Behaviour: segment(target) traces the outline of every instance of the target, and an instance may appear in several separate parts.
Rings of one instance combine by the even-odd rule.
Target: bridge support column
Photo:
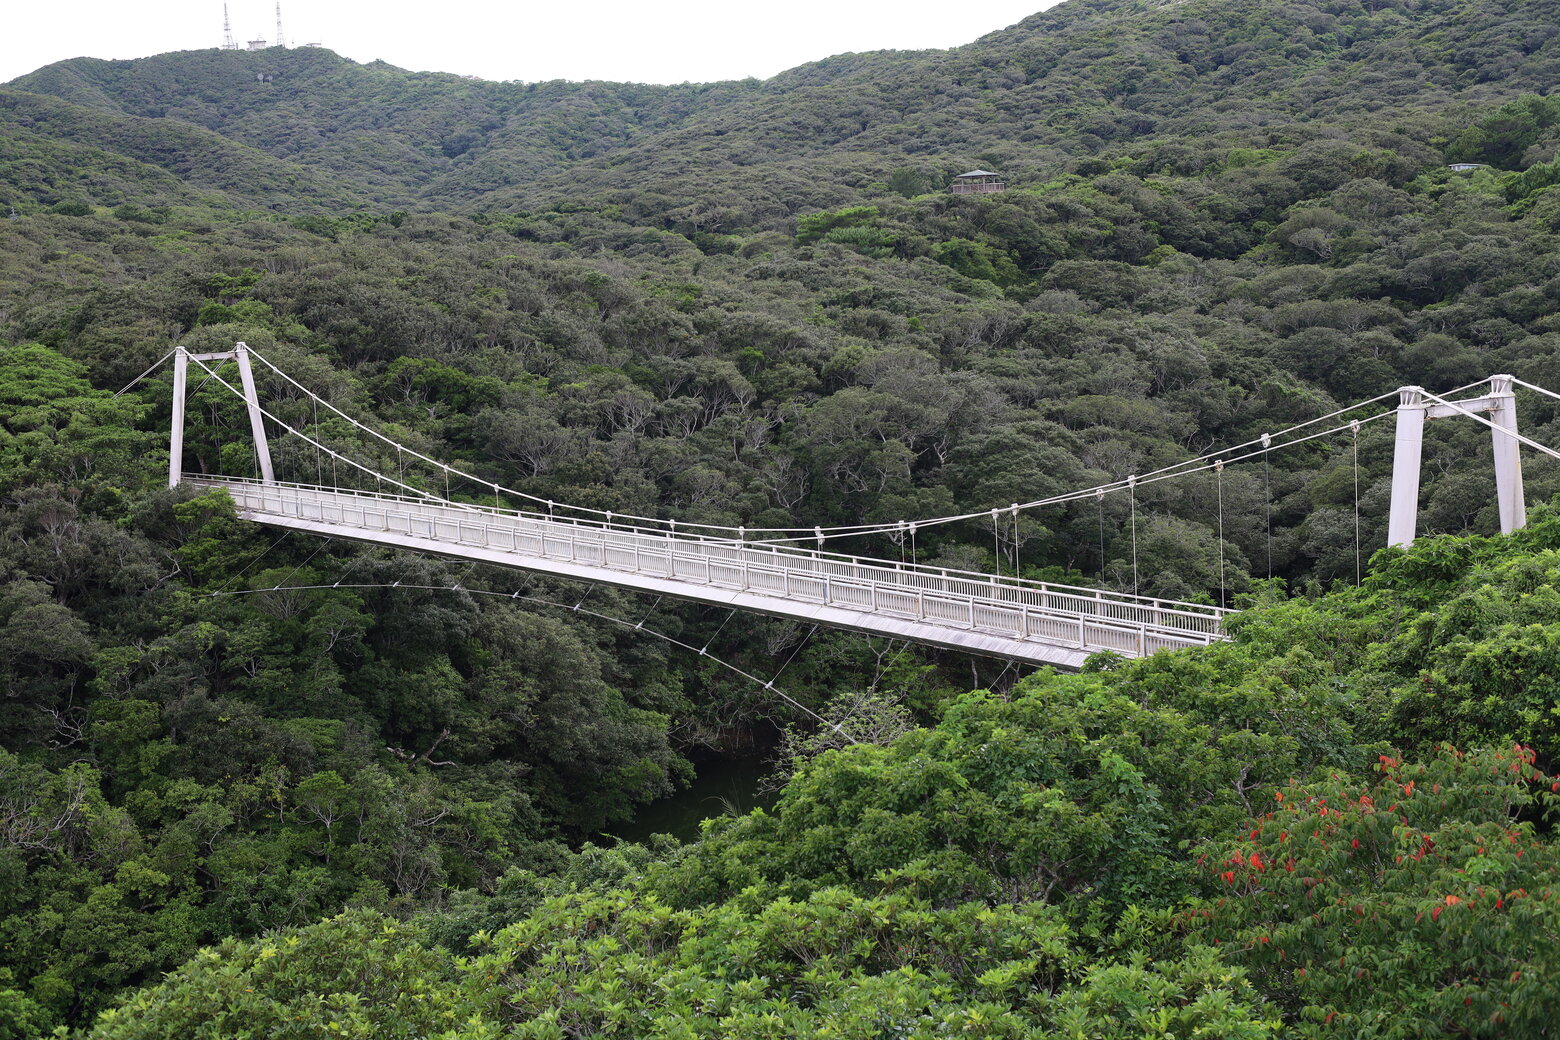
[[[185,415],[185,400],[187,392],[188,357],[184,346],[175,347],[171,429],[170,436],[169,488],[176,487],[181,481]]]
[[[1508,535],[1526,525],[1525,503],[1518,443],[1515,437],[1517,430],[1515,399],[1512,376],[1508,375],[1491,376],[1491,401],[1490,418],[1497,428],[1492,430],[1495,473],[1500,520],[1502,533]]]
[[[1526,525],[1526,517],[1517,428],[1513,378],[1509,375],[1490,376],[1488,393],[1479,398],[1451,403],[1429,402],[1420,387],[1401,387],[1397,421],[1388,545],[1409,546],[1415,539],[1424,423],[1429,419],[1489,413],[1491,423],[1498,509],[1502,534],[1508,535]]]
[[[1394,546],[1407,546],[1413,542],[1416,530],[1421,463],[1423,430],[1426,419],[1426,406],[1419,387],[1402,387],[1400,391],[1400,402],[1397,413],[1391,501],[1389,517],[1388,544]]]
[[[253,375],[247,345],[239,341],[235,346],[234,354],[240,369],[241,383],[245,398],[262,479],[265,484],[275,484],[275,477]]]

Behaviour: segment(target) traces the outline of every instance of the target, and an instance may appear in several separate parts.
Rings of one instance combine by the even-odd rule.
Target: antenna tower
[[[281,47],[286,47],[283,31],[280,5],[279,1],[275,4],[276,18],[276,34],[274,46]]]
[[[227,4],[224,4],[224,33],[223,50],[237,50],[238,48],[235,40],[232,34]]]

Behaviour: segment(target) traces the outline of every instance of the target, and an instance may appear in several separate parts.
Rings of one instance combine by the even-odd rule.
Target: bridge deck
[[[552,518],[545,515],[290,483],[184,475],[184,484],[228,490],[242,517],[264,524],[545,573],[1036,664],[1078,668],[1093,651],[1110,650],[1132,657],[1221,641],[1224,611],[1214,607],[782,547],[696,537],[632,527]]]

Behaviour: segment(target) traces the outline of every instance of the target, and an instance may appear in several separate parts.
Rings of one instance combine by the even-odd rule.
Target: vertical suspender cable
[[[1222,487],[1222,474],[1224,467],[1223,461],[1217,461],[1214,466],[1216,481],[1218,508],[1218,537],[1219,559],[1220,593],[1220,606],[1227,606],[1226,561],[1224,534],[1224,517]]]
[[[317,486],[323,486],[323,453],[316,445],[317,475]],[[311,397],[313,408],[313,418],[314,432],[316,439],[320,438],[321,432],[319,428],[318,407],[318,400]]]
[[[1359,420],[1354,420],[1350,425],[1353,436],[1354,513],[1355,562],[1356,566],[1356,585],[1360,585],[1362,576],[1361,557],[1360,514],[1358,441],[1360,425]]]
[[[1098,577],[1103,582],[1103,569],[1105,561],[1105,543],[1103,511],[1104,490],[1098,490],[1096,495],[1098,518],[1099,544],[1099,558]]]
[[[1270,475],[1270,458],[1269,454],[1271,439],[1269,434],[1264,433],[1261,438],[1263,449],[1266,522],[1267,579],[1272,580],[1272,497]]]
[[[337,459],[334,452],[326,452],[330,454],[332,465],[332,488],[339,488],[339,476],[337,466]],[[316,411],[319,398],[311,393],[309,395],[316,403]],[[323,439],[318,430],[316,432],[316,439],[322,441]]]
[[[996,574],[997,578],[1002,575],[1001,562],[1000,543],[998,529],[998,509],[992,508],[991,514],[993,529],[994,558]]]
[[[1019,554],[1020,550],[1020,535],[1019,528],[1018,503],[1010,505],[1010,511],[1012,522],[1012,557],[1013,571],[1015,578],[1021,577]]]
[[[698,651],[701,656],[706,656],[710,647],[736,612],[735,608],[732,608],[713,634],[705,641],[704,647]]]
[[[807,633],[798,643],[786,660],[774,674],[768,682],[764,684],[764,689],[771,689],[808,641],[818,631],[819,625],[815,623]]]
[[[1136,529],[1135,495],[1136,475],[1128,476],[1128,483],[1130,510],[1132,566],[1132,590],[1134,595],[1138,594],[1139,588],[1137,539]]]

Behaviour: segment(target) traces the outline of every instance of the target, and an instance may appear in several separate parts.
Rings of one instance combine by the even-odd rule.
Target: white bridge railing
[[[923,630],[927,641],[954,645],[939,632],[984,633],[981,649],[1025,657],[1025,646],[1064,647],[1082,654],[1107,649],[1137,658],[1160,650],[1204,645],[1224,639],[1221,608],[1020,579],[901,564],[788,547],[752,544],[480,506],[306,485],[185,474],[182,483],[228,490],[241,514],[260,522],[298,521],[328,526],[347,537],[436,551],[458,557],[466,550],[481,550],[472,558],[554,573],[612,572],[601,579],[632,588],[640,578],[651,591],[666,591],[667,581],[683,589],[671,594],[697,600],[730,602],[711,595],[708,590],[731,590],[784,603],[831,607],[830,619],[849,611],[848,627],[911,638]]]

